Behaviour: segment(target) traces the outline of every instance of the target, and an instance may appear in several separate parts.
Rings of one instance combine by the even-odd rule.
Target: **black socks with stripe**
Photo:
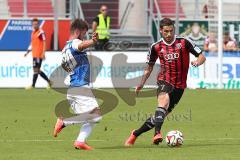
[[[137,137],[143,133],[148,131],[155,127],[155,135],[159,133],[160,133],[161,128],[163,124],[164,120],[166,116],[167,110],[165,108],[159,107],[158,107],[155,112],[155,116],[152,116],[147,119],[141,127],[133,132],[133,134]]]
[[[134,131],[133,134],[137,137],[143,133],[148,131],[152,129],[152,127],[153,129],[155,124],[154,121],[154,117],[149,117],[145,122],[139,129]]]
[[[163,124],[164,120],[165,119],[167,110],[165,108],[159,107],[158,107],[155,112],[155,135],[159,133],[160,133],[161,128]]]

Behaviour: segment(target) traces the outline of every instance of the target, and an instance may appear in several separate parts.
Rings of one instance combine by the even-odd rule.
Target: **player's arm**
[[[45,59],[45,55],[46,47],[46,40],[44,40],[43,43],[43,54],[42,52],[43,56],[43,59]]]
[[[151,74],[152,71],[155,63],[158,57],[156,52],[155,51],[155,50],[154,46],[151,46],[151,49],[149,51],[147,64],[148,64],[144,70],[144,74],[143,74],[140,84],[136,87],[135,91],[137,95],[143,87],[145,83]]]
[[[92,39],[88,40],[82,41],[82,43],[79,43],[78,46],[78,50],[81,51],[93,45],[97,42],[98,38],[98,35],[95,31],[92,35]]]
[[[191,65],[195,67],[197,67],[203,64],[206,60],[205,56],[202,54],[202,50],[192,41],[189,39],[185,39],[186,41],[186,46],[189,50],[189,52],[191,52],[196,58],[197,56],[197,59],[191,62]]]
[[[153,69],[154,64],[148,64],[144,70],[144,73],[141,80],[140,84],[136,87],[135,91],[137,95],[138,95],[138,94],[143,87],[145,83],[151,74],[151,73]]]
[[[197,67],[203,64],[206,60],[205,56],[201,53],[202,54],[199,54],[198,58],[194,61],[191,62],[191,65],[195,67]]]
[[[24,57],[25,57],[29,54],[32,49],[32,45],[30,45],[27,50],[25,54],[24,53]]]
[[[43,59],[45,59],[46,43],[46,38],[45,34],[43,30],[41,30],[40,35],[40,37],[43,42],[43,52],[42,50]]]

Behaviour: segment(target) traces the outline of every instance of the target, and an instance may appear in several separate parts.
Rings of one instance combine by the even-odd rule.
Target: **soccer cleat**
[[[153,138],[153,144],[157,145],[161,142],[163,141],[163,137],[162,137],[161,133],[156,134]]]
[[[74,144],[75,149],[79,149],[88,150],[92,150],[93,148],[92,147],[88,145],[84,142],[75,141]]]
[[[53,136],[56,137],[57,137],[57,134],[61,132],[61,130],[65,127],[63,122],[62,118],[58,118],[56,123],[55,126]]]
[[[35,87],[29,86],[24,88],[26,89],[24,90],[31,90]]]
[[[134,145],[135,142],[137,138],[134,134],[133,135],[134,129],[131,133],[130,137],[125,141],[125,145],[126,147]]]

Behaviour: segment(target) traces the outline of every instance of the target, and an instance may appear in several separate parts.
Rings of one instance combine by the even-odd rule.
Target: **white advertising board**
[[[21,52],[17,51],[18,52],[0,52],[0,87],[9,88],[20,88],[28,86],[30,86],[32,82],[32,73],[33,75],[32,66],[32,59],[31,55],[28,55],[28,57],[24,57],[25,52]],[[59,56],[59,52],[47,52],[46,55],[47,59],[43,61],[41,69],[48,77],[54,69],[60,64],[61,60],[61,56]],[[36,84],[36,87],[46,87],[47,83],[39,76],[38,80]]]
[[[139,82],[140,77],[143,73],[143,67],[144,69],[147,53],[148,52],[91,52],[91,57],[89,58],[92,65],[91,74],[94,77],[98,71],[99,72],[96,79],[93,83],[93,87],[102,88],[125,87],[132,87],[136,86]],[[32,59],[30,55],[26,58],[23,56],[25,52],[0,52],[0,88],[22,88],[31,85],[32,79]],[[212,89],[218,87],[217,75],[218,67],[217,63],[218,61],[217,57],[207,57],[206,64],[198,68],[190,67],[188,74],[188,79],[187,83],[189,88],[208,88]],[[240,57],[224,57],[223,62],[223,80],[225,89],[240,89]],[[41,70],[47,74],[48,77],[55,69],[60,66],[61,60],[61,56],[60,52],[46,52],[46,60],[43,61]],[[157,64],[155,68],[156,72],[152,74],[150,86],[155,85],[156,78],[158,70]],[[36,87],[46,87],[47,83],[39,76]],[[195,59],[192,55],[190,59]],[[133,80],[131,82],[128,80]]]

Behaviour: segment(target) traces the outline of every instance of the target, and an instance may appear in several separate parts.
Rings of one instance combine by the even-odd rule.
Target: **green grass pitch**
[[[56,118],[54,111],[55,106],[59,101],[63,100],[66,96],[52,90],[38,89],[27,91],[20,89],[0,89],[0,160],[99,160],[182,160],[221,160],[240,159],[240,92],[236,90],[186,90],[182,99],[171,115],[167,118],[163,127],[163,133],[165,137],[166,132],[175,129],[182,131],[185,140],[183,146],[179,148],[169,148],[164,142],[158,146],[151,145],[153,130],[147,133],[138,138],[135,146],[130,148],[125,148],[123,145],[125,140],[129,135],[132,129],[139,127],[143,122],[147,116],[154,112],[156,104],[156,97],[148,98],[138,98],[136,106],[132,107],[129,106],[119,98],[119,104],[113,111],[105,115],[101,123],[97,125],[89,139],[88,143],[95,148],[93,151],[87,151],[75,150],[73,147],[73,142],[77,136],[80,128],[79,126],[71,126],[63,129],[58,138],[53,138],[52,133]],[[110,92],[116,95],[115,90],[104,90]]]

